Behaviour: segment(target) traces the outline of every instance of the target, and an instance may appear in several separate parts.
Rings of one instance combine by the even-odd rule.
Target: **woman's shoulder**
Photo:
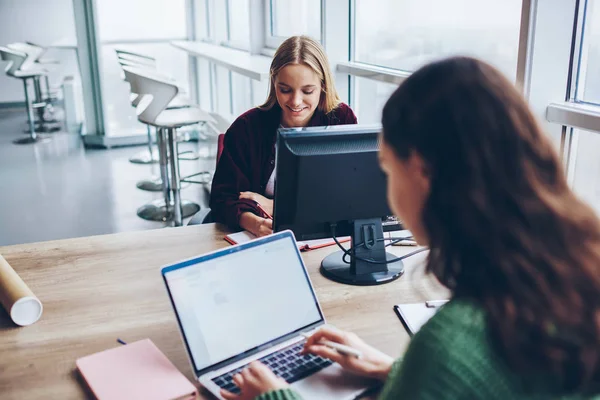
[[[255,107],[248,110],[237,117],[234,123],[239,122],[243,122],[253,124],[267,123],[275,121],[279,123],[279,116],[273,108],[269,109],[265,109],[257,107]]]
[[[255,107],[243,113],[236,118],[230,126],[227,133],[232,133],[236,135],[246,135],[254,132],[258,133],[268,131],[270,127],[274,125],[276,127],[279,122],[279,116],[275,114],[274,109],[267,110]]]
[[[486,313],[483,307],[474,301],[463,299],[453,299],[441,307],[434,317],[423,327],[425,331],[432,330],[434,331],[441,328],[446,331],[454,329],[462,331],[471,331],[484,334],[486,326],[485,317]]]
[[[353,124],[357,123],[356,117],[352,109],[346,103],[340,102],[329,114],[329,118],[331,122],[335,123],[336,120],[340,124]]]

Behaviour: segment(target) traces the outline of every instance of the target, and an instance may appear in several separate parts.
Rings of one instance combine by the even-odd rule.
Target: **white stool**
[[[47,138],[41,136],[36,133],[33,114],[33,110],[34,106],[40,106],[37,104],[33,104],[29,98],[28,87],[28,80],[34,80],[46,74],[46,72],[39,68],[30,68],[26,70],[21,70],[21,68],[27,58],[26,54],[21,52],[9,49],[4,47],[0,47],[0,56],[2,60],[10,62],[5,71],[7,75],[17,79],[21,79],[23,83],[24,88],[27,116],[29,128],[29,137],[13,141],[14,144],[29,144],[47,140]]]
[[[128,52],[121,50],[115,50],[117,54],[118,60],[122,68],[126,66],[134,67],[140,69],[148,69],[152,74],[160,75],[156,69],[155,60],[150,57],[135,53]],[[150,125],[146,125],[147,129],[148,145],[148,151],[139,153],[131,157],[129,161],[133,163],[144,164],[154,163],[159,161],[158,152],[153,149],[153,145],[152,134]],[[151,191],[159,191],[163,190],[163,183],[168,177],[161,176],[143,180],[136,182],[136,187],[142,190]],[[178,96],[170,102],[167,109],[190,107],[190,101],[182,96]],[[144,96],[140,96],[136,93],[130,93],[130,101],[132,106],[136,108]],[[125,75],[123,71],[123,78],[125,81]],[[164,79],[169,79],[166,75]]]
[[[206,112],[197,107],[166,109],[179,92],[178,85],[149,70],[125,66],[123,70],[127,80],[131,86],[131,92],[144,96],[151,96],[150,102],[146,105],[144,100],[139,102],[137,108],[139,121],[156,127],[158,131],[158,137],[159,157],[161,168],[164,172],[163,176],[169,177],[163,186],[165,199],[164,210],[154,210],[153,212],[163,212],[166,220],[172,220],[175,226],[182,226],[183,218],[195,214],[200,208],[197,204],[181,200],[180,192],[181,186],[176,130],[181,127],[201,123],[215,123],[214,119]],[[171,196],[173,204],[172,211],[170,210],[171,202]],[[137,210],[139,216],[141,210]]]
[[[57,102],[58,98],[56,90],[51,90],[48,77],[47,69],[50,64],[58,64],[58,61],[54,60],[41,58],[47,49],[41,46],[30,43],[17,42],[6,46],[12,50],[25,53],[27,57],[20,69],[22,72],[31,69],[37,70],[41,69],[47,72],[43,75],[34,78],[34,91],[35,95],[34,104],[39,105],[36,107],[39,126],[35,127],[37,132],[54,132],[60,130],[59,125],[49,125],[58,122],[54,117],[54,113],[53,104]],[[43,89],[40,81],[43,77],[45,92]],[[50,115],[47,118],[46,114]]]

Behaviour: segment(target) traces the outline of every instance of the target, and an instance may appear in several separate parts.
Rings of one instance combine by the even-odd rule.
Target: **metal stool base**
[[[164,199],[159,199],[141,206],[137,211],[137,215],[143,219],[153,221],[165,222],[173,220],[174,214],[172,205],[169,206],[169,210],[166,208]],[[195,214],[200,210],[200,206],[193,202],[185,200],[181,200],[182,208],[182,214],[183,218],[189,217]]]
[[[161,179],[159,178],[153,178],[151,179],[147,179],[139,181],[136,183],[136,187],[139,189],[147,191],[155,192],[159,192],[163,190],[163,184]]]
[[[158,152],[155,150],[152,151],[152,155],[148,150],[138,153],[131,157],[129,159],[130,162],[136,164],[149,164],[158,163],[159,159],[158,156]]]
[[[35,130],[36,132],[41,133],[51,133],[56,132],[61,130],[61,127],[58,125],[52,125],[44,124],[42,125],[36,125]]]
[[[36,136],[38,137],[28,137],[20,139],[15,140],[11,143],[21,145],[37,143],[41,143],[49,141],[49,138],[40,136]]]
[[[159,192],[163,190],[163,185],[162,181],[160,177],[154,177],[150,179],[145,179],[137,182],[136,185],[137,188],[142,190],[154,192]],[[182,183],[181,188],[182,190],[190,186],[190,183]]]

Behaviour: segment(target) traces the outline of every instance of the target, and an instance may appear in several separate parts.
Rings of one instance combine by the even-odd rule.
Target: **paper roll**
[[[7,311],[15,324],[22,326],[26,326],[35,323],[41,316],[43,309],[42,304],[25,283],[4,258],[0,254],[0,302]]]

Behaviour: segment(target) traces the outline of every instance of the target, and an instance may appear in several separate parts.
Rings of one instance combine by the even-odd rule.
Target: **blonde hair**
[[[275,83],[276,78],[281,69],[290,64],[299,64],[306,65],[314,71],[321,81],[321,94],[319,102],[318,109],[327,114],[336,108],[341,102],[335,87],[328,60],[324,50],[320,44],[312,38],[305,36],[292,36],[284,41],[277,49],[270,67],[270,82],[269,93],[266,101],[259,108],[267,110],[271,109],[277,103]]]

